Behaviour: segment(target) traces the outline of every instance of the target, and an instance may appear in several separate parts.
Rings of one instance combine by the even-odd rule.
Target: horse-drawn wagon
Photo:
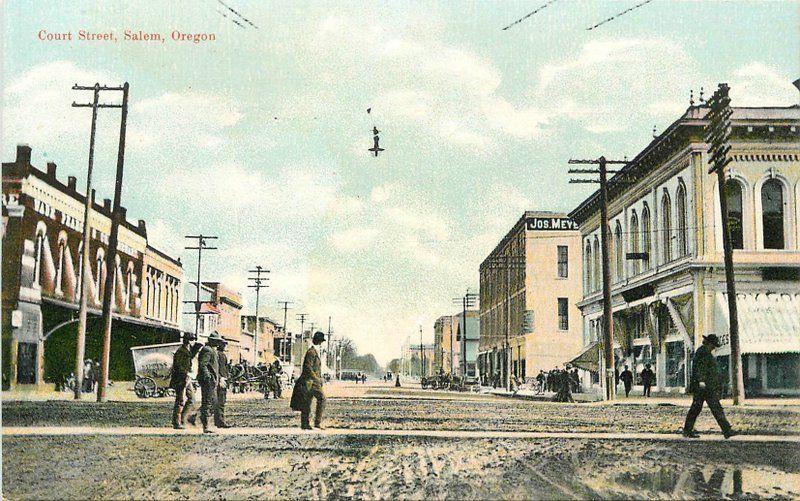
[[[143,398],[153,397],[174,396],[174,390],[169,387],[173,357],[176,350],[181,346],[180,342],[132,347],[131,351],[134,363],[135,375],[134,391],[138,397]]]

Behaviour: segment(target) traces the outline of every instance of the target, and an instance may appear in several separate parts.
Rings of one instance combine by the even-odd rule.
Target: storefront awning
[[[599,350],[600,342],[595,342],[589,346],[575,358],[569,362],[570,365],[593,372],[599,372]]]
[[[737,293],[737,305],[741,353],[785,353],[800,352],[800,294],[794,293]],[[715,315],[717,332],[724,341],[729,333],[727,294],[719,291],[716,295]]]

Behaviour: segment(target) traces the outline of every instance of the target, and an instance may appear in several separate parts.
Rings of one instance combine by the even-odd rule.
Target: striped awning
[[[737,293],[737,305],[741,353],[789,353],[800,352],[800,293]],[[720,337],[727,345],[729,332],[727,294],[719,291],[716,295],[715,316],[715,326]]]

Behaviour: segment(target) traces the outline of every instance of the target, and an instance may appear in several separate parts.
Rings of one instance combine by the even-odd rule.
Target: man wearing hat
[[[175,391],[175,400],[172,417],[172,424],[174,429],[184,429],[187,416],[194,401],[194,391],[191,383],[191,379],[190,375],[192,366],[192,360],[197,351],[192,345],[196,338],[194,334],[188,332],[183,335],[182,345],[177,350],[173,356],[173,362],[169,387]]]
[[[217,389],[217,397],[214,418],[215,426],[219,428],[231,428],[227,423],[225,416],[225,407],[227,399],[227,388],[229,377],[229,371],[228,360],[225,351],[227,343],[224,339],[217,346],[217,351],[219,374]]]
[[[198,358],[198,380],[201,390],[201,398],[200,419],[204,433],[215,433],[209,427],[209,418],[213,418],[215,414],[219,379],[219,373],[218,356],[216,347],[224,341],[220,335],[215,331],[208,336],[207,344],[201,349]],[[187,421],[194,426],[197,414],[192,414]]]
[[[715,358],[712,351],[720,346],[720,340],[716,334],[703,335],[703,342],[694,355],[692,364],[693,368],[689,390],[693,395],[693,400],[684,424],[683,435],[688,438],[696,438],[700,436],[694,429],[695,422],[702,409],[704,402],[706,402],[726,438],[736,435],[726,417],[720,403],[720,386]]]
[[[291,408],[301,412],[301,428],[310,430],[311,399],[316,399],[315,427],[323,430],[322,420],[325,404],[325,397],[322,389],[323,383],[321,372],[321,360],[315,347],[325,341],[325,333],[318,331],[314,333],[312,341],[313,345],[306,352],[303,363],[301,375],[296,382],[291,402]]]

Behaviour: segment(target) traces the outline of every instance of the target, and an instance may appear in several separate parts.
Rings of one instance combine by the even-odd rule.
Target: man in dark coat
[[[218,357],[216,347],[222,340],[221,336],[216,332],[212,332],[209,336],[206,344],[200,351],[198,358],[198,381],[200,385],[201,393],[201,398],[200,419],[204,433],[215,433],[209,427],[209,417],[214,416],[215,412],[217,396],[217,391],[219,379],[219,372]],[[187,421],[194,426],[196,420],[197,414],[192,414]]]
[[[313,346],[309,347],[304,357],[302,372],[295,385],[290,405],[293,410],[299,410],[301,414],[301,428],[310,430],[310,416],[312,399],[316,399],[315,427],[323,430],[322,420],[325,404],[325,397],[322,390],[323,384],[321,373],[321,361],[315,346],[320,345],[325,339],[325,334],[318,330],[313,336],[312,342]]]
[[[227,422],[225,418],[225,407],[227,399],[227,386],[229,378],[229,369],[227,357],[224,351],[227,344],[224,340],[217,344],[217,351],[219,374],[219,378],[217,388],[217,400],[214,415],[214,422],[216,427],[221,428],[228,428],[232,427]]]
[[[625,390],[625,396],[628,397],[630,392],[632,388],[633,380],[633,373],[629,369],[626,364],[623,371],[619,375],[619,380],[623,382]]]
[[[192,361],[193,357],[196,352],[192,353],[192,345],[195,339],[194,334],[186,332],[183,336],[183,340],[182,344],[173,355],[173,362],[169,387],[175,391],[175,399],[172,417],[172,424],[175,429],[185,429],[185,421],[194,399],[194,393],[191,382],[191,375]]]
[[[643,387],[643,394],[646,398],[651,396],[651,388],[656,378],[655,374],[651,368],[651,364],[647,363],[642,371],[640,375],[642,381]]]
[[[702,409],[704,402],[708,405],[726,439],[736,434],[726,418],[720,403],[720,386],[715,358],[712,351],[721,345],[719,339],[714,333],[703,337],[703,342],[694,355],[692,365],[693,366],[689,390],[693,395],[693,400],[684,424],[683,435],[689,438],[696,438],[700,435],[694,430],[695,422]]]

